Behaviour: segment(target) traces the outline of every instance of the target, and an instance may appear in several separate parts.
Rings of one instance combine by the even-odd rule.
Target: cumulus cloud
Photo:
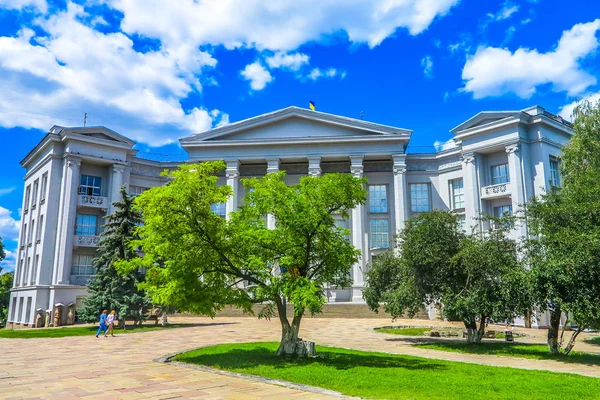
[[[560,116],[565,119],[571,121],[573,120],[572,116],[576,106],[580,103],[581,100],[577,100],[565,105],[564,105],[559,113]],[[597,103],[600,102],[600,93],[595,93],[585,97],[583,98],[593,103]]]
[[[307,78],[311,80],[316,81],[322,78],[331,78],[338,77],[343,80],[346,76],[346,71],[339,71],[338,69],[334,68],[323,69],[317,68],[313,68],[307,76]]]
[[[451,149],[457,147],[457,145],[453,139],[449,139],[449,140],[443,142],[438,140],[435,141],[434,144],[436,151],[442,151]]]
[[[39,11],[45,13],[47,10],[47,4],[45,0],[0,0],[0,9],[2,8],[12,10],[19,10],[30,9]]]
[[[423,68],[423,72],[426,78],[432,78],[433,76],[433,61],[431,56],[430,55],[426,55],[426,56],[422,58],[420,63]]]
[[[475,54],[468,58],[462,72],[462,79],[466,82],[462,90],[473,94],[476,99],[492,96],[499,96],[509,93],[513,93],[522,98],[528,98],[534,94],[538,85],[551,84],[554,91],[564,91],[572,96],[582,93],[589,87],[596,84],[596,78],[582,68],[581,61],[594,53],[599,44],[596,33],[600,28],[600,18],[592,22],[576,24],[569,30],[563,32],[562,36],[554,49],[545,53],[541,53],[535,49],[520,48],[513,52],[507,49],[491,47],[479,47]]]
[[[260,62],[256,61],[256,62],[247,65],[240,73],[244,79],[249,81],[251,89],[257,91],[263,90],[273,79],[272,75],[270,73]]]
[[[5,249],[5,252],[6,256],[4,260],[0,262],[0,271],[3,273],[14,271],[16,266],[16,259],[17,255],[16,252],[11,251]]]
[[[259,0],[231,0],[209,1],[179,0],[175,8],[171,3],[160,0],[107,0],[107,4],[125,14],[120,27],[125,33],[135,33],[148,37],[160,39],[164,44],[175,47],[187,42],[196,45],[222,45],[229,49],[243,47],[253,47],[260,50],[285,51],[293,50],[303,44],[343,31],[352,43],[365,43],[372,47],[379,45],[384,39],[392,35],[401,27],[414,36],[426,30],[435,18],[446,15],[460,0],[349,0],[342,2],[335,0],[281,0],[274,2]]]
[[[297,53],[290,54],[282,52],[277,52],[273,55],[265,58],[265,60],[269,68],[282,68],[289,69],[293,71],[297,71],[304,65],[309,63],[309,56],[305,54],[297,52]]]
[[[20,226],[20,222],[12,217],[11,211],[1,206],[0,207],[0,237],[2,237],[4,241],[9,240],[18,240]]]

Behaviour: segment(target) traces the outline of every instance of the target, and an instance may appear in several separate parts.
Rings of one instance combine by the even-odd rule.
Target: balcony
[[[78,197],[78,204],[77,202],[78,207],[89,207],[102,209],[106,210],[108,208],[109,202],[107,197],[100,196],[96,196],[80,194]]]
[[[481,199],[493,199],[498,198],[507,197],[511,195],[510,188],[510,182],[486,186],[481,188]]]
[[[76,246],[85,247],[97,247],[99,242],[102,238],[99,236],[83,236],[75,235],[74,245]]]

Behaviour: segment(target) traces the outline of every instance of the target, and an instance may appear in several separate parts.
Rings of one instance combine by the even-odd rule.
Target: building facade
[[[408,145],[413,131],[294,107],[290,107],[180,139],[190,162],[225,160],[227,168],[219,182],[233,188],[233,196],[224,204],[216,204],[213,211],[225,217],[242,203],[245,193],[239,179],[285,170],[288,184],[297,183],[301,176],[340,172],[368,178],[368,201],[353,210],[350,219],[337,222],[351,231],[350,240],[364,255],[352,269],[353,285],[349,288],[325,287],[329,302],[362,302],[365,273],[376,256],[394,245],[394,236],[412,216],[435,209],[452,210],[458,214],[464,230],[485,229],[475,218],[481,213],[500,215],[506,212],[516,212],[527,199],[542,194],[552,185],[560,185],[559,162],[560,149],[572,136],[572,124],[538,106],[519,111],[482,112],[451,130],[454,136],[451,147],[435,153],[413,153]],[[174,169],[181,163],[149,161],[137,156],[133,141],[105,127],[68,128],[55,126],[21,162],[26,171],[20,237],[14,286],[11,292],[8,322],[32,326],[37,310],[52,310],[56,304],[80,306],[86,294],[86,282],[94,273],[92,264],[105,216],[111,212],[111,204],[119,199],[119,188],[125,184],[132,196],[167,181],[159,175],[166,169]],[[527,235],[527,224],[521,223],[514,231],[515,238]]]

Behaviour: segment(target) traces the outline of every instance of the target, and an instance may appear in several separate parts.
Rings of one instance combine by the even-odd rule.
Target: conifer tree
[[[124,326],[125,318],[132,318],[136,324],[144,319],[145,310],[151,306],[151,302],[143,291],[138,290],[138,285],[144,278],[143,274],[138,271],[133,271],[126,274],[120,274],[115,270],[114,263],[119,260],[130,260],[137,257],[136,252],[128,244],[137,237],[134,229],[143,222],[140,212],[133,207],[133,199],[128,195],[124,185],[121,189],[121,200],[114,203],[115,211],[107,217],[107,222],[104,226],[105,230],[101,235],[103,237],[99,244],[98,256],[94,261],[96,275],[88,282],[88,296],[84,301],[84,306],[79,313],[80,318],[88,322],[96,321],[102,310],[116,310],[121,325]]]

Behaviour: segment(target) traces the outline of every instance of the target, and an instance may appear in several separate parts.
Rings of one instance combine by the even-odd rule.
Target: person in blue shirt
[[[102,333],[106,334],[107,328],[106,317],[107,319],[107,310],[103,310],[102,314],[100,315],[99,324],[99,328],[96,334],[96,338],[98,338],[100,333],[102,332]]]

